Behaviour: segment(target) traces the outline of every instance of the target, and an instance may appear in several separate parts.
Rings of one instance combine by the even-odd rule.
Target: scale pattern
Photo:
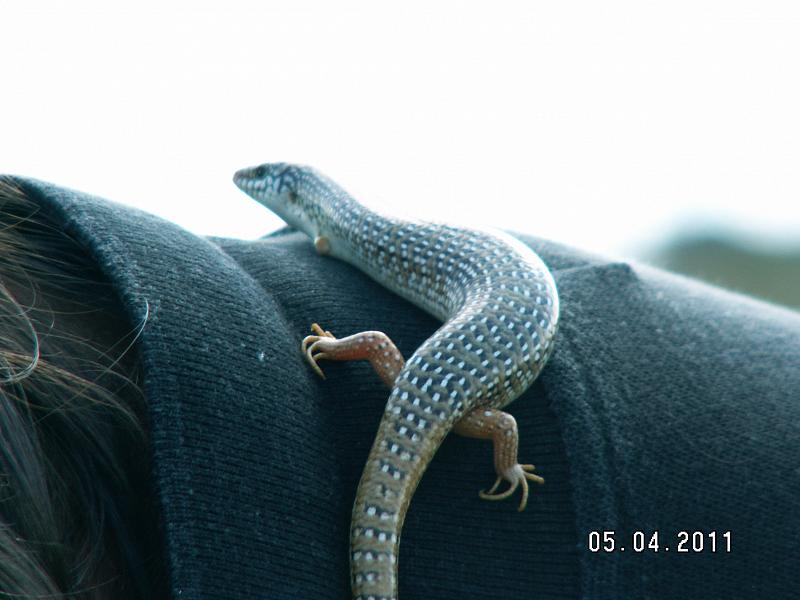
[[[534,251],[504,234],[443,225],[394,220],[367,210],[329,179],[307,167],[273,163],[237,172],[236,185],[312,237],[326,242],[316,248],[348,262],[398,294],[444,321],[444,325],[417,349],[397,376],[359,485],[353,511],[351,534],[351,566],[354,599],[397,599],[397,562],[400,532],[409,503],[422,474],[445,436],[465,413],[477,407],[500,408],[514,400],[532,384],[551,353],[558,320],[558,295],[551,275]]]

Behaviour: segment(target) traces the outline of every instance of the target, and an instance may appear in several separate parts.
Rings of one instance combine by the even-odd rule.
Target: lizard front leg
[[[512,495],[522,485],[522,498],[518,510],[522,512],[526,507],[529,493],[528,480],[543,485],[545,479],[533,473],[535,465],[518,463],[518,431],[516,422],[512,415],[496,409],[478,407],[465,414],[453,427],[454,432],[465,437],[493,440],[494,450],[494,463],[497,479],[490,490],[479,493],[480,498],[488,500],[502,500]],[[316,322],[312,326],[313,334],[303,339],[301,348],[308,361],[317,373],[325,378],[316,361],[323,359],[332,360],[369,360],[375,370],[388,387],[392,387],[404,364],[404,359],[392,341],[386,334],[376,331],[361,332],[338,340],[328,331],[323,330]],[[503,479],[511,485],[505,492],[495,493]]]

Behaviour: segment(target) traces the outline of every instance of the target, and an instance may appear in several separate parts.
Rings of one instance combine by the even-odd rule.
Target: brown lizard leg
[[[518,440],[518,432],[515,419],[509,414],[496,409],[478,407],[464,415],[454,426],[453,431],[463,436],[484,439],[492,439],[494,447],[494,465],[498,476],[492,488],[486,492],[478,492],[481,498],[487,500],[501,500],[511,496],[520,485],[522,486],[522,499],[518,509],[520,512],[526,508],[528,496],[528,479],[543,485],[544,479],[532,472],[536,466],[528,464],[521,465],[517,462]],[[503,493],[494,493],[505,478],[511,486]]]
[[[368,331],[355,334],[338,340],[331,332],[322,329],[318,324],[314,323],[311,328],[313,333],[302,340],[301,348],[309,363],[319,376],[325,377],[317,362],[322,359],[343,361],[348,360],[369,360],[375,370],[387,386],[392,387],[396,378],[404,364],[404,359],[392,341],[384,333],[376,331]]]
[[[521,484],[522,498],[518,510],[525,510],[528,497],[528,479],[542,485],[545,479],[533,473],[535,466],[529,464],[521,465],[517,462],[518,432],[515,419],[509,414],[496,409],[478,407],[464,415],[453,427],[455,433],[467,437],[492,440],[494,445],[494,463],[498,477],[490,490],[479,493],[480,498],[488,500],[502,500],[512,495]],[[392,387],[404,364],[404,359],[392,341],[386,334],[376,331],[361,332],[341,339],[335,338],[331,332],[324,330],[315,322],[311,327],[313,334],[303,339],[301,348],[311,366],[324,379],[324,375],[317,363],[320,359],[335,360],[369,360],[377,373],[388,386]],[[501,493],[494,493],[505,478],[510,484],[509,489]]]

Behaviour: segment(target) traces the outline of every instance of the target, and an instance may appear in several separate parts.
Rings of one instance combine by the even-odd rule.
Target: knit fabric
[[[800,466],[800,315],[639,265],[612,262],[523,236],[553,270],[561,298],[561,321],[554,354],[534,386],[508,408],[520,426],[520,460],[534,463],[547,484],[533,487],[527,510],[518,514],[514,500],[489,504],[476,496],[494,480],[490,443],[451,436],[442,445],[413,498],[404,530],[399,566],[401,599],[586,598],[787,598],[796,593],[796,568],[800,561]],[[440,325],[346,264],[316,254],[307,238],[288,230],[253,242],[201,238],[146,213],[34,180],[16,181],[85,248],[116,289],[133,328],[147,320],[140,342],[154,456],[153,475],[163,515],[163,544],[173,598],[349,598],[348,529],[355,489],[389,392],[365,363],[323,363],[327,379],[320,380],[304,361],[298,346],[313,321],[341,336],[372,328],[386,332],[406,357]],[[588,546],[615,531],[616,550],[591,552]],[[659,552],[645,545],[658,532]],[[716,532],[716,552],[711,552],[711,532]]]

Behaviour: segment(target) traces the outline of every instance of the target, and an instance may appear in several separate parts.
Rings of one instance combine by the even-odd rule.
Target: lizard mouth
[[[252,180],[252,177],[254,169],[252,168],[244,168],[246,169],[241,169],[235,172],[233,176],[233,181],[239,188],[243,187],[243,184],[247,182]]]
[[[265,181],[261,178],[258,177],[258,173],[259,167],[249,167],[238,171],[233,175],[233,183],[243,191],[249,194],[265,189]]]

